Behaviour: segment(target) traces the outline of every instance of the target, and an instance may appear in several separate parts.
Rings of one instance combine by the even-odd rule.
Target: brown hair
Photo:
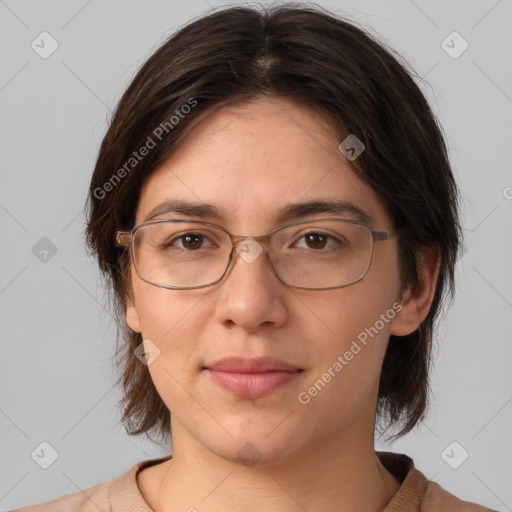
[[[428,315],[415,332],[403,337],[391,336],[381,372],[377,413],[380,427],[402,427],[393,437],[399,437],[412,429],[422,418],[428,403],[428,380],[434,324],[447,292],[454,293],[454,268],[461,238],[458,210],[459,197],[450,166],[441,130],[407,63],[380,41],[352,24],[315,5],[294,3],[262,8],[238,7],[223,9],[193,21],[172,35],[140,68],[118,104],[100,148],[88,195],[86,241],[107,281],[118,324],[118,361],[124,393],[120,403],[123,408],[122,420],[130,436],[155,430],[164,437],[170,431],[170,413],[154,387],[147,367],[132,354],[142,340],[142,336],[129,330],[124,319],[125,298],[130,295],[129,253],[113,243],[116,230],[133,228],[142,183],[170,156],[190,127],[204,115],[227,104],[240,103],[265,95],[289,98],[322,114],[337,132],[341,141],[349,134],[355,134],[367,148],[352,164],[353,168],[383,199],[396,225],[410,229],[408,235],[399,238],[399,256],[402,288],[416,285],[418,258],[426,248],[439,248],[441,255],[441,265],[434,299]]]

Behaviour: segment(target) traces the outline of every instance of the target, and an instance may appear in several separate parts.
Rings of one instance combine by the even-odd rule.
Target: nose
[[[219,293],[216,305],[216,320],[227,326],[235,324],[247,331],[254,332],[264,326],[278,327],[285,322],[288,314],[285,299],[288,292],[287,286],[279,280],[272,267],[265,244],[260,244],[250,237],[237,243],[233,252],[231,265],[227,273],[219,284]]]

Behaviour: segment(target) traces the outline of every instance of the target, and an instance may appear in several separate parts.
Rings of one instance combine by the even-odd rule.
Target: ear
[[[138,314],[137,309],[131,297],[127,297],[125,305],[125,315],[126,321],[130,329],[135,332],[141,333],[140,323]]]
[[[390,334],[398,336],[404,336],[410,334],[416,330],[428,314],[434,296],[441,263],[441,254],[439,249],[431,248],[420,256],[418,263],[418,284],[414,289],[410,288],[405,290],[400,301],[402,308],[396,315],[391,324]]]

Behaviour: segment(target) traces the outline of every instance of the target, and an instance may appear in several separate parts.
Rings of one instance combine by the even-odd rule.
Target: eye
[[[325,248],[331,240],[331,244],[327,248],[335,246],[344,245],[341,241],[333,236],[327,234],[322,232],[309,232],[300,236],[299,240],[304,240],[306,244],[308,249],[314,249],[316,250]]]
[[[190,251],[195,251],[204,247],[205,242],[210,240],[207,237],[201,234],[197,233],[189,232],[191,233],[184,233],[177,236],[165,244],[165,248],[167,248],[175,245],[174,242],[178,241],[182,244],[178,248]],[[210,245],[209,247],[214,247],[214,245]]]

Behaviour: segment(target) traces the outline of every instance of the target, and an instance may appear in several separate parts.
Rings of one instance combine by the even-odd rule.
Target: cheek
[[[206,323],[210,317],[204,310],[201,300],[204,295],[192,290],[186,291],[167,290],[147,285],[141,285],[135,292],[135,296],[141,329],[142,339],[150,340],[159,356],[148,367],[153,380],[158,390],[158,382],[166,381],[166,387],[173,382],[172,375],[179,381],[184,381],[195,361],[200,360],[197,353],[200,338],[204,333]]]
[[[154,288],[138,295],[138,308],[141,324],[143,340],[151,340],[151,345],[158,355],[148,367],[151,378],[158,393],[169,410],[179,417],[190,407],[190,392],[194,390],[195,378],[200,370],[201,355],[199,351],[200,345],[199,341],[205,330],[205,323],[209,317],[202,309],[201,298],[196,293],[189,291],[177,291]]]
[[[317,298],[310,297],[311,301],[303,300],[306,306],[301,314],[303,327],[309,332],[305,337],[313,341],[315,346],[323,348],[323,352],[331,355],[348,349],[354,340],[365,341],[365,333],[371,332],[373,336],[367,334],[369,340],[378,335],[380,341],[388,338],[390,326],[390,321],[395,313],[392,308],[393,300],[393,294],[385,291],[387,284],[376,286],[370,281],[364,280],[347,288],[336,290]]]
[[[304,389],[308,396],[303,396],[305,402],[309,398],[320,408],[326,407],[334,421],[339,414],[345,417],[352,417],[360,408],[374,406],[370,398],[375,396],[378,389],[380,371],[389,339],[391,322],[396,312],[393,307],[392,278],[381,275],[379,279],[366,278],[352,286],[343,289],[335,290],[316,298],[311,296],[303,315],[304,337],[309,340],[316,356],[313,372]]]
[[[201,330],[201,317],[197,313],[201,308],[200,303],[205,291],[195,290],[170,290],[153,286],[139,281],[134,289],[136,307],[140,322],[143,337],[153,339],[165,344],[181,337],[175,335],[181,329],[185,329],[185,324],[189,336],[194,336]],[[190,322],[188,317],[193,317],[194,321]]]

